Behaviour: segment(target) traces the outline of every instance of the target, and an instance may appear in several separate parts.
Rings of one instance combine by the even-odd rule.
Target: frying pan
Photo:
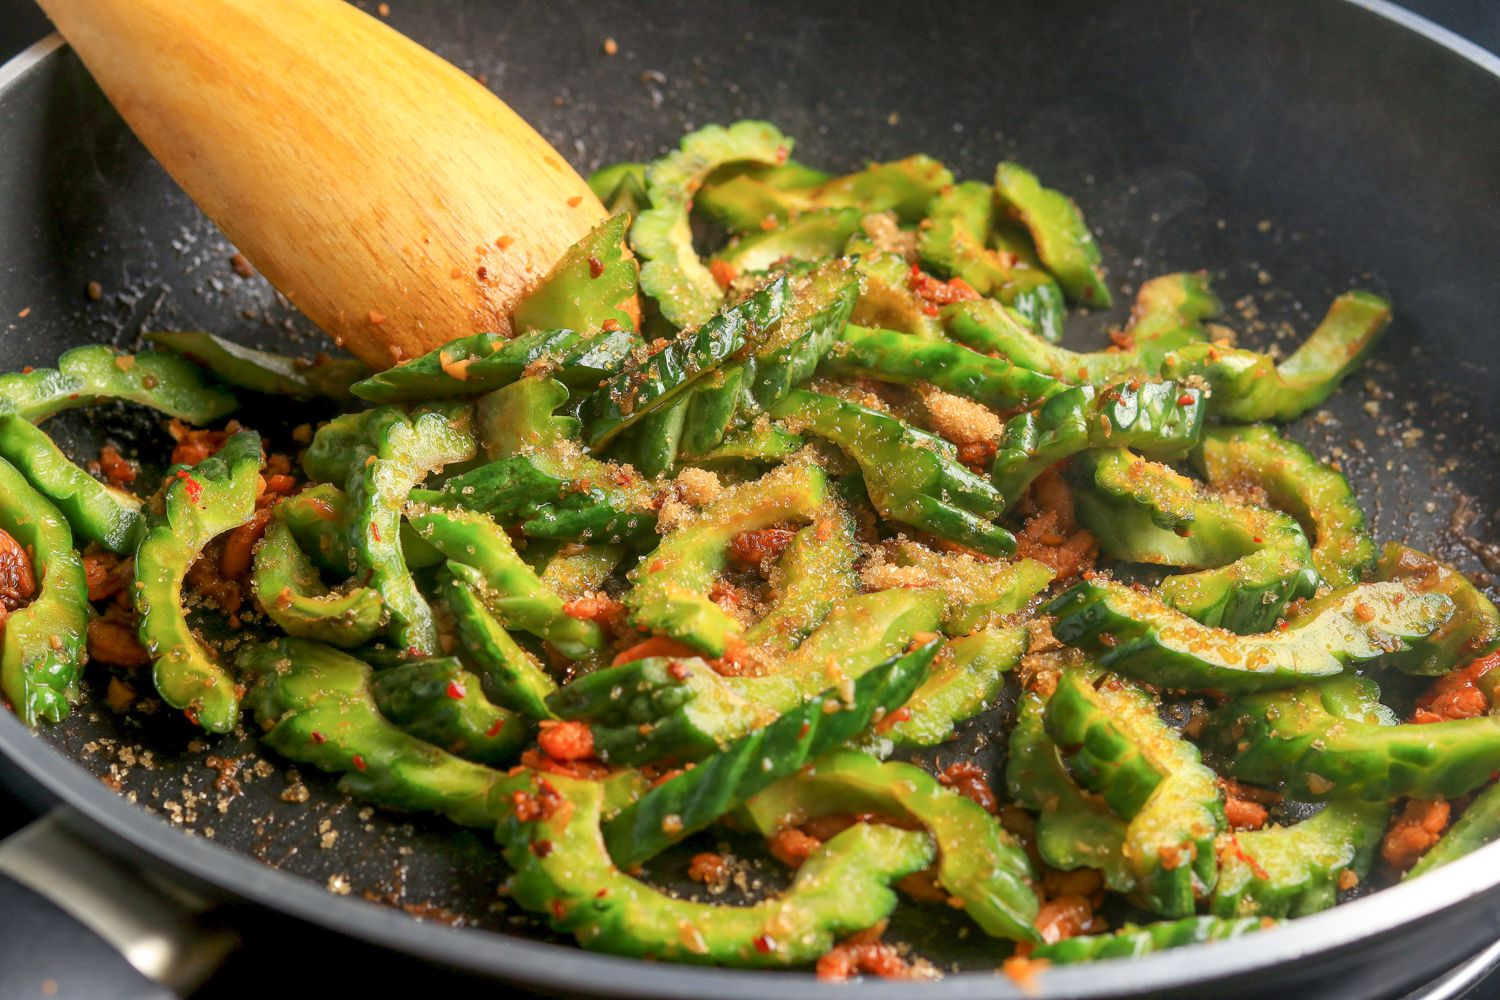
[[[389,10],[392,24],[485,80],[579,167],[653,156],[691,127],[748,116],[769,118],[799,140],[798,157],[833,170],[925,150],[968,177],[986,178],[997,160],[1013,155],[1086,205],[1118,287],[1170,270],[1210,268],[1248,344],[1271,344],[1288,324],[1304,334],[1333,295],[1357,284],[1394,297],[1399,318],[1367,368],[1296,436],[1344,466],[1382,538],[1399,538],[1457,562],[1483,582],[1500,566],[1485,502],[1500,495],[1500,404],[1489,383],[1495,359],[1493,269],[1500,225],[1500,61],[1398,8],[1373,0],[955,2],[938,6],[881,0],[833,7],[779,0],[713,9],[687,0],[641,5],[625,0],[490,3],[483,0],[404,0]],[[485,840],[440,821],[382,813],[342,799],[328,781],[263,755],[246,735],[206,739],[172,718],[103,708],[100,676],[89,674],[90,700],[66,723],[31,733],[0,712],[0,777],[55,810],[45,824],[0,847],[0,870],[47,889],[93,922],[90,933],[9,877],[0,888],[5,982],[75,982],[83,949],[128,943],[161,979],[186,988],[229,939],[204,928],[256,914],[262,931],[294,940],[315,926],[441,965],[553,992],[593,996],[848,997],[804,974],[684,969],[591,955],[553,941],[495,894],[505,871]],[[316,350],[316,336],[266,284],[230,271],[231,251],[130,135],[68,51],[51,40],[0,72],[0,356],[6,369],[47,363],[79,342],[131,345],[143,329],[202,328],[279,349]],[[1423,982],[1500,937],[1500,846],[1422,878],[1233,944],[1043,974],[1044,996],[1387,996]],[[910,936],[941,967],[973,968],[932,983],[862,983],[862,997],[1020,997],[980,942],[922,910]],[[48,427],[83,453],[107,437],[165,455],[154,420],[111,409],[58,418]],[[1077,318],[1069,340],[1098,345],[1115,313]],[[307,416],[279,407],[246,420],[276,435]],[[113,995],[152,987],[122,970]],[[274,982],[295,992],[297,972],[287,965]],[[55,871],[89,872],[64,887]],[[143,939],[141,914],[159,922]]]

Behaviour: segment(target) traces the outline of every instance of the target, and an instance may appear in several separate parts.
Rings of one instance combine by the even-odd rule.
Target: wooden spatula
[[[565,249],[604,216],[603,207],[576,172],[527,123],[472,77],[342,0],[40,0],[124,119],[179,184],[268,279],[337,342],[379,369],[470,332],[509,330],[511,307]]]

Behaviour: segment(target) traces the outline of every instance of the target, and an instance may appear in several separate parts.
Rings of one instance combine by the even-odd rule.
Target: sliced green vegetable
[[[489,393],[515,381],[528,373],[555,378],[577,389],[590,389],[620,370],[627,356],[641,345],[639,337],[626,328],[595,333],[581,333],[566,329],[536,329],[511,338],[496,333],[480,333],[457,338],[440,347],[354,384],[350,390],[359,398],[382,404]]]
[[[1135,958],[1173,948],[1236,939],[1248,933],[1274,926],[1275,921],[1258,917],[1228,919],[1212,916],[1203,916],[1141,925],[1126,923],[1118,931],[1101,935],[1079,936],[1040,946],[1032,952],[1031,958],[1061,965],[1110,959]]]
[[[125,354],[103,345],[86,345],[64,352],[58,359],[56,369],[38,369],[22,374],[0,375],[0,398],[13,403],[21,417],[36,424],[61,411],[115,399],[145,405],[194,425],[206,425],[237,409],[238,403],[230,391],[205,379],[201,369],[171,354],[152,352]]]
[[[1221,853],[1221,873],[1209,909],[1219,917],[1298,917],[1334,907],[1342,874],[1350,871],[1358,880],[1365,877],[1391,811],[1385,802],[1333,801],[1312,817],[1290,826],[1270,826],[1260,830],[1236,834],[1230,849]]]
[[[676,639],[712,657],[720,657],[740,635],[743,627],[708,597],[713,580],[726,567],[730,542],[741,532],[769,527],[785,521],[814,520],[825,500],[827,482],[819,469],[806,463],[781,467],[761,479],[727,489],[694,516],[676,526],[629,576],[632,586],[623,599],[636,627]]]
[[[463,669],[455,658],[439,658],[414,661],[379,671],[370,679],[370,689],[380,713],[403,731],[466,760],[495,765],[509,764],[517,757],[529,734],[521,718],[489,702],[482,692],[479,678]]]
[[[1195,466],[1211,485],[1221,488],[1249,484],[1264,490],[1270,503],[1296,517],[1315,538],[1311,553],[1312,563],[1327,584],[1337,589],[1357,584],[1374,563],[1375,545],[1352,487],[1340,472],[1317,461],[1305,448],[1280,436],[1270,425],[1210,428],[1192,457]]]
[[[1113,302],[1100,265],[1101,256],[1094,238],[1077,205],[1062,193],[1042,186],[1033,173],[1016,163],[1004,162],[997,167],[994,184],[996,195],[1002,208],[1029,231],[1041,261],[1055,277],[1071,301],[1099,308],[1108,308]]]
[[[795,389],[773,408],[770,415],[787,422],[791,430],[811,432],[834,442],[860,465],[869,498],[881,515],[992,555],[1007,556],[1016,550],[1014,535],[989,520],[1003,511],[1003,500],[989,482],[973,474],[956,461],[956,449],[947,442],[878,411],[842,399]]]
[[[1098,390],[1091,386],[1075,386],[1050,397],[1039,409],[1017,415],[1007,422],[992,468],[991,479],[1010,506],[1019,500],[1038,475],[1061,460],[1091,448],[1132,447],[1156,457],[1174,458],[1186,455],[1202,436],[1202,393],[1171,382],[1139,384],[1123,382]]]
[[[1020,941],[1040,941],[1034,922],[1040,905],[1031,883],[1035,876],[1024,851],[985,809],[942,785],[923,769],[907,763],[883,763],[867,754],[837,749],[749,799],[742,810],[752,828],[765,837],[818,816],[875,814],[919,822],[933,837],[939,850],[937,881],[989,935]]]
[[[957,344],[892,331],[848,325],[826,357],[821,369],[831,375],[863,377],[904,384],[925,383],[1000,410],[1034,406],[1062,391],[1064,387],[1050,377],[1017,366],[1004,359],[990,357]]]
[[[1271,630],[1293,600],[1312,596],[1318,583],[1307,538],[1293,517],[1268,509],[1232,503],[1200,492],[1195,483],[1166,466],[1142,460],[1123,448],[1106,448],[1081,456],[1069,469],[1079,488],[1076,499],[1079,520],[1098,536],[1102,550],[1112,557],[1138,562],[1209,569],[1168,577],[1156,590],[1161,601],[1204,624],[1244,634]]]
[[[629,214],[619,213],[600,223],[564,253],[541,280],[516,304],[513,314],[513,330],[518,337],[535,331],[554,330],[596,331],[613,324],[613,329],[630,330],[636,325],[626,305],[637,295],[638,265],[634,258],[625,252],[625,240],[630,221]]]
[[[815,262],[839,254],[848,240],[859,228],[862,213],[856,208],[832,208],[807,212],[769,228],[749,231],[733,240],[712,259],[717,265],[730,267],[733,274],[764,272],[785,261]]]
[[[1181,380],[1197,375],[1210,385],[1209,412],[1225,420],[1248,423],[1266,420],[1290,421],[1324,402],[1350,372],[1359,366],[1388,324],[1392,314],[1389,302],[1368,292],[1356,291],[1343,294],[1335,300],[1321,324],[1293,354],[1279,364],[1268,355],[1205,343],[1188,344],[1165,357],[1161,373],[1164,377]]]
[[[1099,797],[1076,786],[1058,750],[1044,729],[1046,699],[1034,691],[1024,691],[1018,700],[1016,722],[1010,734],[1006,779],[1008,793],[1021,805],[1036,813],[1036,846],[1041,857],[1047,864],[1064,871],[1088,868],[1099,869],[1109,890],[1125,893],[1133,891],[1137,883],[1135,872],[1125,853],[1126,825]]]
[[[580,409],[590,448],[597,449],[643,417],[672,401],[702,376],[729,361],[731,357],[757,342],[780,320],[787,303],[789,279],[780,275],[742,301],[709,317],[698,328],[686,330],[661,349],[646,356],[632,355],[620,371],[583,399]]]
[[[135,607],[139,617],[139,636],[153,662],[153,676],[158,692],[169,706],[184,710],[191,721],[212,733],[232,731],[239,718],[239,698],[234,679],[195,636],[188,622],[181,591],[189,567],[213,538],[250,520],[254,514],[262,456],[261,438],[253,431],[241,431],[229,437],[218,453],[192,467],[178,466],[168,471],[161,513],[150,512],[135,557]]]
[[[141,500],[127,492],[104,485],[73,463],[53,442],[49,436],[24,419],[0,399],[0,458],[22,473],[33,489],[48,499],[68,521],[73,535],[81,539],[96,542],[113,552],[121,554],[133,552],[142,529]]]
[[[693,204],[733,232],[755,231],[768,221],[781,222],[805,212],[834,208],[854,208],[865,214],[893,211],[902,224],[917,224],[927,213],[929,204],[937,193],[953,183],[952,174],[938,161],[920,154],[900,160],[872,165],[855,173],[808,185],[809,175],[788,172],[785,168],[778,172],[746,172],[704,188]]]
[[[530,718],[543,719],[553,717],[544,700],[558,687],[533,655],[518,644],[492,615],[475,589],[449,574],[439,579],[437,594],[455,623],[462,658],[483,677],[488,694],[499,704]]]
[[[1488,716],[1419,724],[1390,725],[1372,708],[1369,721],[1348,718],[1345,705],[1353,699],[1367,699],[1378,706],[1378,689],[1368,678],[1344,677],[1291,690],[1245,695],[1219,708],[1206,732],[1211,746],[1226,754],[1228,771],[1236,778],[1269,785],[1284,783],[1288,796],[1316,800],[1352,796],[1371,801],[1389,801],[1401,796],[1454,798],[1488,784],[1500,755],[1500,717]]]
[[[269,747],[291,760],[341,774],[339,785],[344,792],[393,809],[442,813],[463,826],[493,827],[509,806],[508,791],[519,783],[501,772],[460,758],[404,732],[382,714],[371,689],[371,670],[365,663],[333,648],[305,640],[290,638],[241,646],[236,665],[255,682],[245,697]]]
[[[1500,647],[1500,610],[1459,571],[1425,554],[1397,543],[1388,543],[1382,551],[1376,573],[1380,579],[1400,582],[1420,594],[1442,595],[1452,602],[1453,616],[1435,631],[1421,647],[1405,651],[1397,650],[1386,662],[1408,673],[1433,676],[1445,673],[1457,665],[1488,654]]]
[[[606,640],[598,624],[568,616],[561,598],[544,586],[536,574],[516,552],[506,532],[494,520],[482,514],[451,509],[436,509],[411,513],[410,522],[418,535],[445,555],[452,574],[474,588],[487,608],[507,626],[519,628],[549,642],[568,659],[583,659],[604,648]]]
[[[918,250],[923,262],[937,273],[962,279],[980,294],[993,297],[1026,319],[1040,336],[1053,344],[1061,339],[1066,313],[1063,292],[1054,279],[1041,268],[1029,239],[1024,239],[1022,255],[1007,249],[991,249],[988,245],[993,235],[994,188],[979,182],[965,181],[941,192],[933,201],[919,239]]]
[[[792,650],[821,624],[837,605],[853,597],[858,591],[854,568],[859,553],[850,518],[840,510],[829,510],[815,523],[796,532],[769,577],[772,604],[758,622],[745,631],[743,637],[746,642],[782,650]]]
[[[1047,605],[1045,612],[1056,616],[1051,632],[1062,642],[1088,650],[1102,666],[1167,689],[1245,691],[1281,688],[1342,673],[1348,666],[1407,648],[1420,648],[1420,643],[1450,616],[1452,604],[1440,594],[1418,594],[1397,583],[1358,585],[1311,602],[1283,629],[1247,637],[1204,625],[1127,586],[1097,578],[1077,584]]]
[[[790,887],[779,896],[745,907],[696,903],[679,899],[626,875],[606,849],[599,830],[604,813],[605,785],[557,775],[522,771],[522,801],[540,804],[525,817],[513,809],[496,834],[514,873],[507,884],[509,897],[525,908],[546,914],[554,930],[573,934],[582,947],[616,954],[681,962],[767,968],[803,965],[826,953],[840,937],[879,924],[897,905],[891,883],[930,864],[935,852],[926,833],[860,823],[829,840],[804,863]]]
[[[935,638],[868,671],[848,685],[837,686],[698,762],[697,767],[682,772],[658,784],[602,827],[606,846],[618,866],[627,869],[654,856],[667,846],[711,823],[753,795],[864,731],[872,722],[901,706],[924,679],[940,644]]]
[[[472,428],[472,408],[465,404],[446,403],[418,407],[410,415],[391,405],[372,411],[362,440],[356,447],[346,488],[349,504],[344,531],[355,566],[357,580],[381,593],[388,611],[391,638],[402,648],[429,655],[436,651],[437,635],[430,608],[417,586],[404,556],[401,538],[402,509],[410,492],[427,474],[448,464],[472,459],[477,451]]]
[[[885,737],[902,746],[936,746],[950,738],[956,725],[984,712],[1000,696],[1006,674],[1016,667],[1028,649],[1028,637],[1025,628],[991,628],[977,630],[945,644],[934,664],[931,675],[913,695],[906,708],[907,715],[882,732]]]
[[[677,327],[694,327],[707,322],[715,313],[723,297],[717,281],[693,249],[689,212],[700,187],[714,170],[732,163],[778,164],[784,161],[794,142],[765,121],[742,121],[728,127],[709,125],[682,138],[679,148],[651,164],[646,173],[647,194],[651,207],[638,216],[630,231],[631,246],[644,262],[640,274],[640,289],[656,300],[663,316]]]
[[[256,349],[210,333],[194,331],[171,331],[146,334],[147,341],[205,368],[221,381],[229,385],[264,394],[312,398],[349,399],[351,385],[373,374],[369,367],[355,358],[322,358],[307,360]]]
[[[1218,868],[1213,842],[1226,824],[1216,774],[1201,763],[1198,749],[1160,719],[1154,698],[1132,683],[1108,674],[1070,670],[1063,673],[1045,711],[1045,727],[1067,761],[1070,771],[1081,785],[1100,794],[1119,817],[1127,820],[1123,850],[1136,878],[1135,898],[1141,905],[1165,917],[1192,915],[1197,901],[1213,890]]]
[[[332,592],[322,583],[317,568],[298,546],[279,506],[254,554],[251,582],[256,599],[269,618],[290,635],[344,647],[356,647],[371,641],[383,631],[384,602],[378,591],[368,587],[354,586]]]
[[[87,589],[82,561],[74,550],[71,532],[63,515],[8,462],[0,458],[0,529],[28,552],[35,593],[30,603],[7,614],[0,626],[0,690],[25,725],[34,726],[40,719],[55,722],[66,717],[79,692],[79,678],[85,655],[85,638],[88,620]]]

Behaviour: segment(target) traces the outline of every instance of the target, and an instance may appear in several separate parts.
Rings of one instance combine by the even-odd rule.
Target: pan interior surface
[[[1343,467],[1382,539],[1400,539],[1455,563],[1487,585],[1500,570],[1499,534],[1485,502],[1500,495],[1500,402],[1489,388],[1496,357],[1491,265],[1500,237],[1500,76],[1353,2],[1155,2],[1148,14],[1131,2],[957,3],[939,9],[880,1],[833,9],[770,0],[744,16],[686,3],[436,1],[392,6],[390,23],[486,81],[580,169],[657,155],[689,128],[746,117],[768,118],[798,140],[797,158],[833,170],[926,151],[967,179],[987,180],[997,160],[1016,158],[1083,203],[1119,290],[1170,270],[1209,269],[1245,344],[1259,347],[1308,332],[1334,295],[1358,285],[1393,298],[1398,319],[1364,370],[1292,435]],[[518,939],[549,937],[496,893],[506,872],[490,842],[442,821],[383,813],[338,795],[331,782],[260,751],[253,734],[207,739],[164,713],[109,711],[93,674],[88,704],[41,738],[103,781],[111,793],[56,778],[61,759],[39,753],[9,715],[0,720],[0,745],[67,798],[86,797],[91,817],[145,837],[140,814],[122,820],[113,794],[179,828],[256,860],[217,869],[224,887],[446,962],[597,995],[758,995],[768,976],[693,972],[522,946]],[[6,369],[48,364],[66,347],[101,342],[129,348],[152,329],[202,329],[303,355],[323,349],[318,335],[261,279],[236,274],[230,248],[134,139],[65,49],[41,61],[0,90],[0,234],[0,346]],[[1459,921],[1456,909],[1407,933],[1403,968],[1351,958],[1356,939],[1391,930],[1424,905],[1410,887],[1402,907],[1376,897],[1310,922],[1301,942],[1274,932],[1213,954],[1212,965],[1153,960],[1131,970],[1076,969],[1047,978],[1049,996],[1194,991],[1201,977],[1240,974],[1217,995],[1249,994],[1256,969],[1328,946],[1320,958],[1278,971],[1282,991],[1302,977],[1335,975],[1349,997],[1424,978],[1494,934],[1495,916]],[[48,426],[82,455],[108,438],[166,456],[166,439],[153,417],[108,407]],[[905,929],[940,969],[989,969],[983,943],[954,920]],[[1014,986],[986,972],[930,984],[861,984],[883,995],[1011,995]],[[1455,902],[1492,889],[1500,877],[1467,863],[1433,881]],[[290,428],[313,415],[276,407],[244,417],[288,449]],[[1073,320],[1069,344],[1099,346],[1126,307]],[[781,979],[790,996],[828,992],[801,975]],[[291,892],[260,865],[297,875],[308,883]],[[377,903],[330,906],[324,891]],[[151,830],[169,859],[180,839]],[[455,935],[449,923],[503,933]]]

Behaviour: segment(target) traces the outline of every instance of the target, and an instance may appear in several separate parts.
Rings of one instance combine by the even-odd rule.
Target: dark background
[[[333,940],[318,932],[298,930],[295,958],[282,943],[263,935],[231,963],[201,995],[208,998],[243,996],[242,986],[271,962],[283,970],[295,965],[300,990],[307,996],[325,989],[358,990],[362,985],[387,993],[406,986],[423,986],[429,992],[446,987],[463,988],[450,974],[404,959],[378,954],[374,950]],[[1407,0],[1405,6],[1494,51],[1500,51],[1500,3],[1493,0]],[[51,31],[49,22],[31,0],[0,0],[0,62]],[[31,819],[26,809],[0,793],[0,836],[10,832]],[[1479,990],[1473,996],[1500,996],[1500,985]],[[297,957],[311,958],[312,962],[298,961]]]

